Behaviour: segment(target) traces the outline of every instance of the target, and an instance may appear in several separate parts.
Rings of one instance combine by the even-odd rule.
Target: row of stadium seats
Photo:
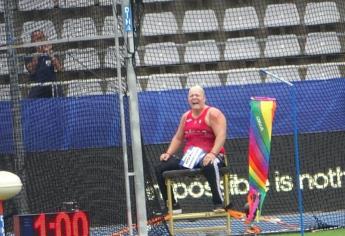
[[[139,81],[146,81],[146,91],[155,91],[188,88],[196,84],[199,84],[205,87],[209,87],[225,85],[240,85],[266,83],[279,83],[280,81],[270,78],[264,78],[256,68],[252,68],[248,69],[237,69],[226,71],[192,72],[185,74],[155,74],[148,76],[138,76]],[[79,96],[94,95],[111,94],[118,91],[118,82],[114,79],[108,81],[105,91],[102,88],[100,79],[91,79],[87,80],[79,80],[69,81],[66,96]],[[343,78],[339,66],[336,64],[311,64],[306,66],[306,70],[304,80],[324,80],[338,78]],[[269,67],[266,70],[288,81],[301,81],[302,79],[300,69],[304,68],[304,66],[281,66],[279,67]],[[9,100],[10,96],[9,89],[9,85],[0,85],[0,100]],[[143,90],[140,83],[138,83],[138,92]],[[183,78],[186,82],[184,87],[182,82]],[[225,78],[225,82],[222,82],[221,77]]]
[[[84,37],[90,37],[98,35],[94,21],[91,17],[84,17],[86,18],[66,19],[64,20],[62,29],[61,38],[66,39]],[[29,21],[24,23],[22,32],[21,37],[23,43],[31,43],[31,33],[36,30],[40,30],[44,32],[48,40],[54,40],[59,38],[53,22],[49,20],[43,20],[39,21]],[[103,23],[101,35],[115,35],[115,28],[114,19],[111,15],[104,18],[104,25]],[[0,25],[0,44],[6,44],[6,39],[5,22]],[[119,24],[118,29],[118,35],[121,31],[121,27]],[[122,24],[122,20],[118,22]]]
[[[317,32],[315,33],[309,33],[305,41],[305,46],[303,52],[300,46],[299,41],[297,36],[292,34],[288,35],[272,35],[265,39],[265,47],[263,51],[263,56],[267,58],[283,57],[305,55],[317,55],[338,53],[342,52],[341,44],[336,32]],[[254,37],[244,37],[242,38],[234,38],[228,39],[225,43],[225,47],[223,55],[225,60],[229,61],[233,60],[256,59],[261,57],[261,52],[259,44],[259,40]],[[146,45],[143,53],[144,57],[144,65],[156,65],[177,64],[181,63],[178,47],[185,46],[183,45],[177,45],[172,42],[165,42]],[[185,63],[195,63],[220,61],[222,54],[215,40],[203,40],[201,41],[191,41],[186,44],[183,57]]]
[[[241,7],[239,8],[231,8],[225,10],[223,23],[221,30],[215,11],[210,9],[206,10],[194,10],[186,11],[183,19],[182,28],[178,27],[178,23],[175,16],[172,12],[148,13],[144,15],[142,27],[142,34],[146,36],[172,34],[176,34],[181,31],[184,33],[203,32],[223,30],[226,31],[232,31],[252,29],[256,29],[260,27],[260,22],[256,11],[254,7]],[[264,27],[274,27],[299,25],[302,23],[296,5],[292,3],[286,3],[284,4],[276,4],[268,5],[266,9],[263,21]],[[340,14],[338,10],[335,2],[312,2],[307,4],[303,20],[305,25],[317,25],[341,22]]]
[[[211,40],[191,41],[186,44],[183,56],[184,63],[200,63],[215,62],[223,60],[229,61],[236,60],[254,60],[259,58],[263,55],[266,58],[273,58],[294,56],[307,55],[319,55],[341,53],[342,51],[341,45],[336,32],[319,32],[308,34],[305,44],[304,53],[302,51],[298,39],[296,35],[273,35],[266,38],[265,47],[262,55],[260,49],[259,42],[254,37],[234,38],[228,39],[225,43],[224,53],[222,53],[215,40]],[[95,48],[71,49],[66,50],[62,58],[65,71],[82,70],[86,70],[104,68],[116,68],[116,56],[115,47],[107,47],[104,59],[104,63],[102,63]],[[143,62],[140,61],[139,54],[136,53],[136,65],[139,66],[181,64],[179,47],[184,49],[184,45],[177,45],[172,42],[165,42],[146,45],[144,50],[139,51],[143,54]],[[0,55],[0,74],[8,74],[7,58],[5,54]],[[123,62],[123,58],[119,59]]]

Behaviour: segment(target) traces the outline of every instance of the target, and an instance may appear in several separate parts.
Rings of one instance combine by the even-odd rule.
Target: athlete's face
[[[205,104],[205,97],[204,93],[202,89],[197,87],[192,87],[189,91],[188,97],[188,101],[191,108],[191,109],[196,110],[200,110],[204,108]]]

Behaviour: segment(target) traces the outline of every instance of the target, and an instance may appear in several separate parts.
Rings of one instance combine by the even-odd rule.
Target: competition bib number
[[[196,147],[192,147],[188,149],[182,158],[180,162],[180,165],[186,168],[192,169],[193,168],[198,165],[203,158],[206,154],[206,152],[200,148]]]

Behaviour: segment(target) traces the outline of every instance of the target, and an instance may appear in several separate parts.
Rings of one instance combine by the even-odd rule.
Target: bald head
[[[188,101],[190,106],[192,110],[201,110],[204,108],[206,100],[204,89],[200,86],[199,85],[195,85],[189,89],[188,97]]]

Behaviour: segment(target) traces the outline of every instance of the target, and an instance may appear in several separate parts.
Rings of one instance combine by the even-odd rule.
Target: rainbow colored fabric
[[[269,164],[271,145],[272,126],[276,107],[276,102],[275,98],[263,97],[252,97],[250,103],[251,111],[249,137],[249,152],[248,156],[249,168],[249,191],[247,199],[248,201],[249,211],[245,222],[250,223],[254,220],[255,216],[259,216],[267,192],[266,183],[268,179]],[[255,214],[257,210],[259,214]]]

